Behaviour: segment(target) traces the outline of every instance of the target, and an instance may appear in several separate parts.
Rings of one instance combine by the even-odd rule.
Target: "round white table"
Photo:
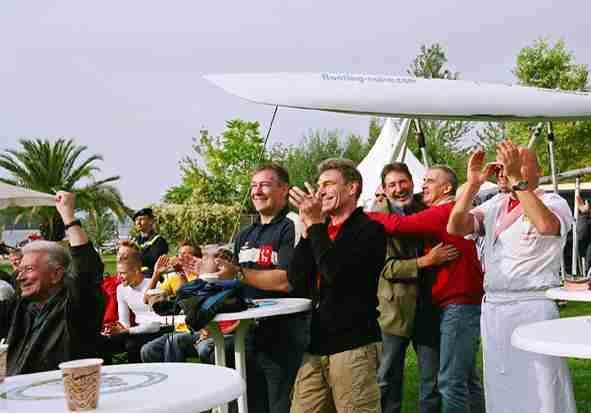
[[[208,328],[212,334],[215,344],[215,355],[216,365],[221,366],[225,366],[224,336],[218,328],[217,321],[234,320],[241,320],[234,334],[235,367],[242,378],[246,381],[246,363],[245,340],[246,335],[251,325],[255,319],[303,312],[311,310],[311,300],[300,298],[279,298],[275,299],[267,299],[253,300],[259,306],[240,312],[218,314],[213,321],[208,324]],[[238,408],[240,413],[248,413],[246,391],[244,394],[238,398]],[[221,412],[227,412],[227,405],[220,406]]]
[[[558,287],[546,290],[546,297],[556,300],[574,301],[591,302],[591,290],[579,291],[574,291],[568,290],[563,287]]]
[[[216,366],[194,363],[147,363],[106,366],[102,367],[100,396],[97,411],[120,413],[150,413],[154,412],[181,413],[197,413],[234,400],[244,393],[246,388],[244,381],[235,370]],[[0,385],[0,411],[15,413],[45,413],[68,412],[60,370],[47,372],[7,377],[4,383]]]
[[[591,358],[591,316],[579,316],[538,322],[521,326],[515,329],[512,335],[511,340],[512,345],[520,349],[532,352],[554,356],[584,358]]]

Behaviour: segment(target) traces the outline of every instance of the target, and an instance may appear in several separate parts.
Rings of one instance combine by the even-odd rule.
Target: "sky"
[[[587,24],[591,11],[591,2],[535,0],[481,2],[465,0],[394,2],[350,2],[321,0],[230,2],[105,0],[97,1],[3,0],[0,13],[0,149],[19,148],[19,138],[55,139],[64,136],[88,147],[87,154],[103,154],[100,177],[121,175],[118,185],[126,202],[134,209],[159,201],[168,187],[181,183],[178,161],[192,153],[191,141],[203,128],[215,135],[222,133],[226,121],[235,118],[261,122],[261,133],[265,135],[274,108],[244,101],[223,91],[202,78],[207,73],[292,72],[340,72],[403,75],[423,44],[441,43],[446,51],[450,70],[460,72],[462,79],[515,84],[512,71],[518,51],[543,36],[553,42],[562,38],[579,63],[591,64],[591,25]],[[367,135],[369,117],[287,109],[279,109],[269,143],[297,144],[311,130],[325,129]]]

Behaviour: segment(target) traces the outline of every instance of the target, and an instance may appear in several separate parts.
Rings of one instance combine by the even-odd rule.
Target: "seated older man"
[[[23,247],[23,257],[19,265],[17,283],[20,294],[11,300],[0,302],[0,337],[8,336],[7,375],[16,375],[57,369],[59,363],[74,359],[96,356],[102,316],[103,304],[100,285],[104,265],[74,215],[74,194],[59,191],[56,196],[56,207],[65,225],[71,253],[59,243],[46,241],[35,241]]]

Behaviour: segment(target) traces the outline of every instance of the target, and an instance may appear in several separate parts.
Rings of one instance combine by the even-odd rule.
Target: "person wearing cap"
[[[148,276],[152,274],[157,260],[160,256],[168,253],[169,249],[167,241],[159,234],[154,231],[154,227],[155,217],[151,208],[142,208],[134,214],[134,221],[139,234],[134,240],[137,244],[140,250],[142,262],[142,272]]]

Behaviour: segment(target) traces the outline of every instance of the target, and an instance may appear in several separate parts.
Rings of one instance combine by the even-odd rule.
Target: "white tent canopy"
[[[12,206],[30,207],[31,206],[55,206],[55,195],[40,192],[20,187],[15,186],[0,182],[0,209],[6,208]]]
[[[425,167],[406,146],[406,141],[408,134],[410,123],[410,119],[405,119],[401,124],[400,129],[397,128],[391,118],[387,118],[383,126],[380,134],[374,145],[366,156],[357,167],[363,178],[363,190],[359,201],[359,205],[366,206],[370,205],[374,198],[375,191],[381,183],[381,171],[386,164],[397,161],[406,163],[413,177],[415,193],[421,192],[423,181],[426,171]]]

